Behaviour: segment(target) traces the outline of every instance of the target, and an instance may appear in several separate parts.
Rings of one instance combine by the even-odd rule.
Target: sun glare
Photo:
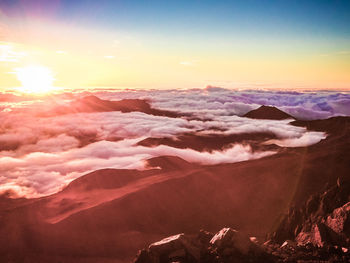
[[[33,65],[28,67],[17,68],[16,71],[17,79],[21,82],[22,86],[19,89],[19,91],[27,93],[39,94],[48,93],[54,90],[53,84],[54,78],[52,71],[48,68],[43,66]]]

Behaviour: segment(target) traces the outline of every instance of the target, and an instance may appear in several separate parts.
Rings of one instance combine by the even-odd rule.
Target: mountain
[[[48,111],[40,112],[39,116],[53,116],[65,114],[84,112],[102,112],[119,111],[124,113],[131,112],[142,112],[148,114],[159,116],[163,116],[170,117],[174,118],[184,116],[175,112],[160,110],[152,108],[150,104],[146,100],[138,99],[125,99],[117,101],[103,100],[95,96],[91,95],[82,98],[71,101],[68,105],[57,105]]]
[[[290,119],[294,119],[294,117],[282,111],[275,107],[268,106],[262,105],[257,109],[250,111],[244,115],[242,116],[245,117],[255,119],[262,119],[279,120]]]
[[[292,124],[299,126],[305,126],[309,129],[321,131],[326,131],[330,134],[327,139],[315,145],[305,148],[305,159],[298,175],[300,181],[293,186],[295,192],[288,204],[285,211],[271,229],[266,238],[248,237],[254,233],[250,231],[239,231],[229,228],[224,228],[215,234],[202,230],[197,234],[188,234],[180,233],[163,239],[150,245],[139,252],[135,259],[135,263],[169,262],[173,261],[193,263],[220,262],[339,262],[350,262],[350,176],[348,172],[350,168],[350,157],[343,155],[350,150],[350,117],[335,117],[326,120],[306,121],[297,121]],[[317,151],[328,151],[328,153],[321,152]]]
[[[9,199],[4,196],[0,199],[0,235],[7,238],[0,238],[0,261],[5,262],[130,262],[139,250],[166,237],[181,233],[188,235],[196,235],[202,228],[214,234],[224,227],[229,227],[249,236],[254,236],[259,240],[264,240],[267,234],[282,232],[280,225],[288,225],[284,218],[294,218],[289,212],[295,210],[302,211],[310,198],[315,196],[317,210],[323,193],[340,183],[345,185],[350,179],[350,117],[336,117],[325,120],[300,122],[296,120],[295,125],[328,132],[327,138],[313,146],[283,149],[274,155],[259,159],[230,164],[204,165],[192,164],[177,157],[163,156],[148,160],[148,170],[139,171],[135,170],[109,169],[99,170],[76,179],[61,191],[53,195],[34,199]],[[286,238],[295,238],[295,225],[301,232],[308,218],[313,217],[314,213],[307,213],[288,229],[293,229],[293,235],[280,238],[274,245]],[[326,218],[336,209],[345,205],[345,198],[335,202],[323,202],[330,206],[319,219]],[[264,251],[270,249],[272,245],[266,247]],[[326,195],[329,199],[333,195]]]
[[[248,144],[256,148],[260,148],[262,147],[261,143],[270,139],[274,139],[277,137],[271,133],[255,132],[257,133],[247,133],[233,134],[223,135],[212,133],[214,134],[187,133],[181,134],[175,137],[177,138],[169,137],[150,137],[140,141],[138,145],[149,147],[154,147],[160,145],[167,145],[172,147],[184,149],[187,148],[193,149],[199,151],[205,151],[222,150],[235,143],[241,143]],[[266,144],[264,148],[267,148]]]

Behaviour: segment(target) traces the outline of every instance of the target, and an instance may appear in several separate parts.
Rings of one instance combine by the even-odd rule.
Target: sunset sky
[[[29,87],[38,84],[36,79],[40,78],[39,85],[50,83],[54,86],[72,89],[77,88],[153,88],[157,89],[180,88],[201,88],[207,85],[215,85],[230,88],[322,89],[350,90],[350,1],[265,1],[261,0],[233,1],[108,1],[52,0],[48,1],[20,0],[1,0],[0,7],[0,90],[11,90],[27,83]]]

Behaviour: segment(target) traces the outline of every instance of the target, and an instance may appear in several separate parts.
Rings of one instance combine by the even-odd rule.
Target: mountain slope
[[[244,115],[242,116],[245,117],[255,119],[264,119],[279,120],[290,119],[294,119],[294,117],[282,111],[275,107],[262,105],[257,109],[250,111]]]
[[[29,262],[79,262],[89,258],[89,262],[110,262],[117,260],[127,261],[132,259],[138,250],[153,242],[170,235],[184,232],[197,233],[201,228],[216,232],[226,225],[261,238],[266,234],[277,229],[281,215],[287,212],[291,206],[300,208],[310,196],[323,190],[327,184],[336,184],[338,178],[343,181],[349,181],[350,159],[349,118],[333,118],[329,120],[305,122],[301,123],[311,129],[327,130],[330,136],[314,146],[287,149],[275,155],[260,159],[237,163],[208,166],[191,164],[175,157],[158,157],[149,161],[149,166],[154,168],[146,171],[126,170],[101,170],[82,177],[73,182],[64,190],[54,195],[42,198],[15,202],[1,210],[0,225],[0,235],[8,237],[0,240],[0,258],[11,262],[24,262],[23,257]]]

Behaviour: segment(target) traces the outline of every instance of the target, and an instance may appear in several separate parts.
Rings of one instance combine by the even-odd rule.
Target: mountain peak
[[[79,100],[89,102],[94,102],[98,101],[96,102],[101,102],[102,100],[96,96],[94,95],[86,95],[88,96],[84,96],[83,98],[77,100]]]
[[[277,108],[272,106],[267,106],[263,105],[258,108],[254,110],[250,111],[243,116],[244,117],[255,119],[263,119],[278,120],[291,119],[289,118],[295,119],[292,116]]]

